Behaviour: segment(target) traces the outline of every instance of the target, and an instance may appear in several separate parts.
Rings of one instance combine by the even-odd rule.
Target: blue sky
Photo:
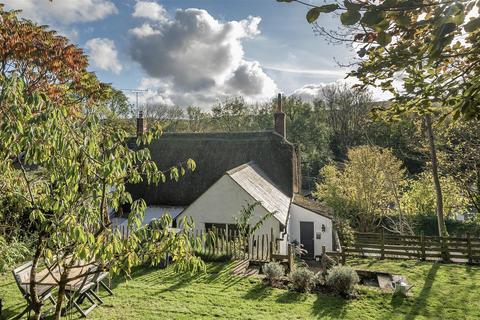
[[[325,39],[315,36],[310,25],[305,20],[306,7],[296,4],[278,3],[274,0],[147,0],[143,1],[129,0],[55,0],[51,3],[46,0],[4,0],[9,8],[24,9],[24,16],[40,23],[48,24],[70,38],[90,55],[91,70],[96,72],[102,81],[111,83],[118,88],[141,88],[150,90],[142,99],[155,103],[177,104],[183,106],[194,104],[207,107],[219,99],[234,95],[243,95],[251,102],[270,99],[276,92],[296,93],[308,98],[313,97],[322,85],[343,79],[347,71],[339,67],[335,61],[350,62],[354,53],[348,47],[329,44]],[[331,28],[338,27],[337,18],[326,16],[321,21],[322,25]]]

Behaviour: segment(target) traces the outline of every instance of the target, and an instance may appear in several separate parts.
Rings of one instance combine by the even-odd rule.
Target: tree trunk
[[[439,236],[448,236],[448,235],[445,223],[443,207],[443,198],[441,186],[439,178],[438,169],[438,162],[435,143],[431,117],[430,115],[425,115],[424,119],[425,123],[427,136],[431,161],[431,167],[436,196],[436,208],[438,227]]]
[[[65,297],[65,289],[67,281],[67,274],[63,273],[60,280],[58,290],[58,294],[57,298],[56,307],[54,315],[54,320],[59,320],[61,317],[61,313],[63,304]]]
[[[41,234],[37,242],[36,248],[32,262],[32,266],[30,274],[30,295],[32,304],[32,308],[34,313],[34,319],[41,319],[41,311],[43,303],[39,298],[37,294],[37,286],[36,282],[37,268],[40,257],[43,250],[43,240]]]

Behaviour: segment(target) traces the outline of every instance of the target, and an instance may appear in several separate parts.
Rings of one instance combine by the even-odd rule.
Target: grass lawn
[[[140,269],[135,272],[132,280],[114,282],[114,296],[104,298],[105,304],[94,310],[88,317],[92,319],[196,319],[200,318],[243,319],[394,319],[480,319],[480,268],[461,265],[450,265],[411,261],[368,260],[357,259],[348,262],[356,268],[386,271],[406,276],[409,282],[415,285],[409,298],[392,298],[391,294],[372,288],[361,287],[359,299],[347,301],[337,297],[312,294],[303,294],[266,287],[257,278],[251,277],[244,278],[230,275],[229,270],[233,264],[209,264],[207,273],[194,277],[175,274],[171,268],[162,270],[154,269]],[[0,275],[0,296],[3,300],[6,319],[23,309],[24,303],[11,275]]]

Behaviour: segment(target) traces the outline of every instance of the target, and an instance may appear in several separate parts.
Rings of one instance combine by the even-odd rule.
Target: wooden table
[[[61,271],[58,267],[54,267],[50,270],[47,268],[42,270],[36,274],[36,284],[40,285],[51,286],[58,286],[61,276]],[[68,284],[73,285],[79,281],[83,281],[82,275],[88,273],[90,268],[93,265],[72,266],[70,269],[69,267],[69,272],[67,280]],[[30,284],[29,279],[25,279],[21,284]]]

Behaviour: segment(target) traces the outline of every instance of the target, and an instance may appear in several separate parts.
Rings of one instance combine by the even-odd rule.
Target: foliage
[[[328,273],[326,280],[327,285],[333,289],[337,293],[346,296],[350,295],[353,291],[355,285],[359,283],[360,280],[355,270],[349,266],[334,266]]]
[[[95,101],[110,95],[107,89],[111,86],[100,83],[94,74],[87,72],[88,61],[82,50],[69,42],[67,38],[59,35],[54,31],[49,30],[47,26],[40,26],[29,20],[18,18],[19,11],[6,11],[3,4],[0,4],[0,50],[0,76],[6,77],[13,73],[19,75],[24,83],[24,90],[29,93],[36,91],[43,91],[53,102],[68,103],[81,101],[87,104],[91,104]]]
[[[473,219],[468,219],[465,221],[460,221],[452,219],[446,219],[445,223],[450,236],[457,237],[466,237],[466,234],[469,234],[473,237],[480,238],[480,222],[477,217]],[[436,218],[435,216],[427,215],[418,215],[411,217],[412,223],[414,226],[416,234],[420,234],[436,236],[438,235],[438,230]]]
[[[247,106],[243,98],[241,97],[233,97],[233,98],[225,100],[212,107],[212,122],[214,126],[219,128],[223,131],[228,132],[233,132],[244,131],[246,127],[248,127],[249,114]]]
[[[348,151],[348,160],[341,171],[332,165],[325,166],[320,173],[320,178],[322,182],[317,185],[314,195],[332,208],[336,217],[348,220],[363,231],[367,231],[377,224],[383,215],[390,211],[391,204],[399,202],[399,189],[402,182],[405,178],[405,173],[401,162],[393,154],[391,150],[372,146],[361,146],[353,148]]]
[[[258,231],[266,220],[270,218],[273,214],[268,212],[261,217],[255,222],[251,220],[254,216],[256,207],[260,206],[262,204],[258,201],[251,203],[247,203],[247,205],[243,206],[238,216],[234,217],[235,224],[240,236],[247,238],[251,235]]]
[[[366,127],[370,121],[369,116],[370,111],[373,106],[371,94],[365,90],[355,90],[345,85],[330,85],[321,89],[321,93],[316,99],[315,104],[320,106],[324,110],[326,121],[331,131],[330,146],[336,159],[345,159],[349,148],[360,145],[365,143]]]
[[[438,127],[439,145],[440,170],[454,180],[467,200],[470,207],[480,213],[480,151],[480,128],[475,120],[468,122],[464,122],[446,123]]]
[[[336,261],[325,253],[321,255],[320,260],[320,266],[326,271],[330,269],[336,265]]]
[[[20,236],[21,231],[26,232],[34,233],[30,226],[29,213],[26,209],[26,204],[23,198],[17,194],[11,192],[10,188],[15,188],[22,187],[13,182],[16,180],[9,180],[6,174],[0,174],[0,179],[2,179],[0,190],[0,231],[7,240]],[[18,180],[21,177],[17,177]]]
[[[204,112],[203,112],[201,108],[197,107],[189,106],[186,111],[187,113],[188,121],[188,131],[193,132],[203,132],[205,129],[203,123],[204,123],[207,116],[208,115]]]
[[[402,195],[400,204],[406,214],[413,215],[436,215],[436,203],[434,187],[431,177],[428,173],[424,172],[416,176],[416,179],[409,179],[405,186],[405,190]],[[461,190],[454,179],[449,177],[440,177],[443,193],[443,201],[446,218],[456,218],[456,214],[465,214],[467,209],[466,206],[467,202]]]
[[[303,244],[302,244],[297,240],[299,239],[295,239],[289,243],[293,246],[293,253],[294,257],[301,259],[301,257],[307,254],[308,253],[306,249],[303,248]]]
[[[31,256],[31,252],[29,247],[24,243],[14,238],[7,242],[4,237],[0,236],[0,273],[6,272],[8,270],[12,268],[17,264],[25,261]]]
[[[30,222],[37,231],[38,236],[33,245],[33,276],[40,262],[48,265],[54,261],[63,267],[55,317],[59,318],[70,267],[80,261],[94,261],[108,266],[112,273],[129,273],[133,267],[146,261],[154,264],[159,262],[168,250],[180,270],[187,269],[194,271],[202,267],[201,261],[193,255],[195,244],[190,241],[188,234],[192,226],[191,221],[185,221],[183,231],[178,233],[170,229],[172,219],[167,215],[160,220],[158,228],[140,227],[146,203],[141,199],[134,201],[126,190],[125,183],[135,183],[144,179],[151,183],[160,183],[169,178],[175,180],[185,173],[185,167],[191,171],[196,167],[192,159],[165,172],[160,171],[150,157],[148,150],[144,146],[154,138],[156,132],[149,132],[137,139],[137,149],[133,150],[127,145],[127,134],[121,129],[102,120],[103,113],[92,107],[87,112],[70,113],[71,106],[59,103],[53,103],[42,93],[25,91],[25,83],[14,74],[2,79],[0,97],[0,171],[9,176],[21,176],[19,182],[27,192],[10,188],[13,195],[23,197],[28,206]],[[131,212],[128,218],[129,237],[125,238],[111,228],[110,210],[116,210],[125,203],[131,203]],[[35,314],[39,314],[41,305],[37,299],[36,285],[31,282],[31,293],[34,298]]]
[[[285,269],[280,263],[273,261],[263,265],[262,270],[265,277],[270,283],[270,284],[274,284],[277,280],[284,276],[285,272]]]
[[[480,85],[479,77],[480,67],[480,48],[478,44],[480,33],[480,17],[477,12],[480,6],[478,0],[416,1],[407,0],[361,1],[349,0],[342,3],[312,5],[296,0],[277,0],[281,2],[298,2],[311,7],[307,15],[307,22],[314,23],[321,14],[333,12],[340,13],[340,20],[347,30],[343,32],[333,32],[317,25],[316,30],[330,38],[342,42],[346,41],[355,44],[359,60],[357,68],[350,74],[356,77],[365,85],[374,85],[391,92],[394,96],[395,104],[392,111],[398,114],[407,111],[425,113],[437,109],[444,115],[453,113],[454,118],[462,117],[466,119],[480,119],[479,99]],[[394,80],[399,76],[403,86],[394,85]]]
[[[150,104],[146,103],[148,104],[144,107],[144,117],[147,118],[151,125],[156,126],[161,126],[163,131],[173,132],[178,131],[185,116],[184,110],[178,106],[171,106],[163,104]]]
[[[331,130],[328,124],[328,113],[325,109],[324,105],[319,101],[313,104],[305,102],[301,98],[294,96],[282,98],[283,109],[286,116],[287,139],[298,146],[300,150],[302,158],[302,171],[305,175],[310,176],[315,175],[318,171],[329,159],[331,155],[329,145],[331,134]]]
[[[110,91],[105,100],[104,104],[107,108],[106,112],[110,112],[112,117],[119,118],[125,118],[133,115],[132,113],[131,106],[128,99],[122,91],[110,87]]]
[[[350,221],[345,218],[334,216],[333,219],[333,223],[335,230],[338,234],[339,238],[341,244],[344,245],[348,246],[353,244],[355,239],[354,236],[354,231],[350,222]]]
[[[419,140],[422,136],[419,130],[420,125],[418,119],[413,116],[406,116],[396,121],[388,121],[382,118],[371,119],[371,115],[369,115],[369,120],[362,134],[366,136],[364,141],[383,148],[391,149],[396,157],[400,159],[404,164],[409,174],[417,174],[425,169],[426,166],[425,151],[419,147]]]
[[[302,292],[309,292],[313,289],[317,282],[317,278],[315,274],[307,268],[303,267],[296,268],[289,274],[291,281],[292,287],[295,291]]]

